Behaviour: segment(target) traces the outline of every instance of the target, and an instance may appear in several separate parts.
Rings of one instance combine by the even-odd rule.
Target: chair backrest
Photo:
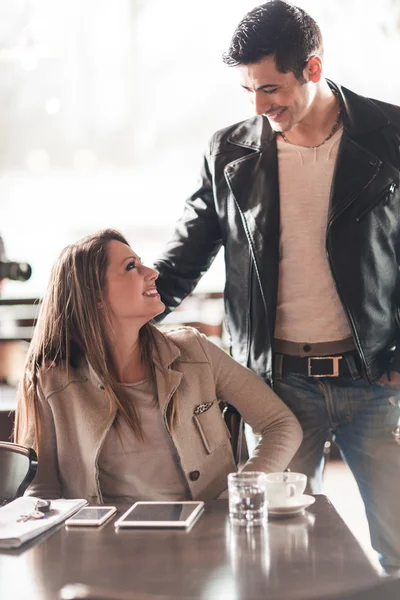
[[[7,503],[23,495],[25,491],[34,478],[36,473],[38,461],[36,453],[32,448],[13,443],[0,441],[0,505]]]
[[[231,437],[231,441],[232,451],[237,466],[240,462],[242,450],[243,428],[243,420],[239,412],[231,405],[227,404],[223,411],[223,416],[225,423],[229,430]]]

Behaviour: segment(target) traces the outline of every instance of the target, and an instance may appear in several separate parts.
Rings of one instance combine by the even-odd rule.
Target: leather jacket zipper
[[[359,191],[351,195],[343,208],[329,221],[327,229],[327,244],[326,248],[327,252],[327,256],[330,267],[337,292],[350,324],[358,352],[360,356],[365,369],[366,371],[366,360],[360,341],[353,317],[347,305],[344,301],[338,282],[336,271],[333,264],[329,250],[329,231],[334,221],[351,203],[355,198],[359,195],[373,182],[377,175],[379,170],[378,169],[364,187]],[[378,197],[381,198],[382,194]]]
[[[246,316],[246,321],[247,335],[246,342],[247,346],[246,355],[246,366],[249,365],[250,359],[251,335],[251,298],[252,280],[253,260],[251,252],[249,263],[248,286],[248,303],[247,301],[248,308]]]
[[[377,206],[381,202],[382,198],[386,197],[385,206],[389,201],[390,196],[394,193],[397,186],[396,182],[392,182],[389,186],[387,186],[383,192],[377,197],[373,204],[367,207],[361,212],[359,216],[356,217],[356,222],[359,223],[363,218],[367,214]]]
[[[250,233],[248,229],[247,223],[242,210],[237,200],[232,188],[229,176],[229,172],[227,168],[225,177],[230,191],[235,204],[242,221],[243,226],[248,243],[252,260],[252,264],[250,265],[249,282],[250,286],[252,285],[252,277],[256,276],[258,283],[263,304],[267,320],[268,322],[268,311],[266,299],[263,290],[261,279],[256,260],[256,255]],[[247,362],[246,366],[248,366],[249,362],[251,342],[251,320],[250,316],[251,306],[250,300],[251,292],[251,286],[249,289],[249,309],[246,318],[248,333],[246,342],[247,344]],[[247,156],[240,160],[245,160],[249,157]],[[254,274],[252,273],[252,269],[254,269]]]
[[[357,349],[361,358],[363,364],[366,368],[366,363],[365,356],[363,351],[355,324],[351,313],[344,301],[341,291],[337,282],[337,278],[336,273],[328,248],[327,249],[327,254],[328,260],[331,270],[336,289],[342,305],[349,320],[354,337]]]

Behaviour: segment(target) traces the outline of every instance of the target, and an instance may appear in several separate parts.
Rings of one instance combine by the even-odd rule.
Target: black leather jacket
[[[213,137],[205,158],[199,188],[186,202],[184,213],[163,255],[155,265],[160,274],[157,285],[168,312],[178,305],[192,290],[210,265],[221,246],[225,245],[226,281],[224,295],[227,328],[232,340],[232,356],[268,381],[273,380],[272,342],[275,323],[278,277],[280,215],[276,139],[267,119],[260,115],[217,132]],[[394,350],[400,339],[399,292],[400,131],[400,107],[362,97],[329,81],[337,91],[341,100],[344,128],[332,185],[326,237],[326,248],[331,271],[350,324],[366,377],[371,382],[377,381],[392,359],[395,370],[400,370],[400,351]]]

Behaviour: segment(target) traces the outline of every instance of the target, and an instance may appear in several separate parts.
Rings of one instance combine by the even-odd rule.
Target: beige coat
[[[262,438],[253,456],[246,464],[245,470],[279,471],[285,468],[299,446],[302,437],[301,428],[292,413],[268,386],[255,374],[237,363],[226,353],[194,329],[181,328],[165,335],[156,330],[156,337],[159,357],[154,355],[159,406],[165,426],[170,434],[177,453],[177,459],[186,479],[189,498],[207,500],[215,498],[227,487],[227,474],[236,470],[229,439],[229,432],[221,415],[218,400],[226,401],[236,407],[243,417]],[[98,476],[98,459],[106,436],[116,416],[115,409],[111,412],[100,380],[88,364],[68,372],[62,367],[48,368],[39,374],[38,390],[43,435],[39,450],[39,464],[37,474],[28,494],[42,497],[86,498],[90,503],[102,503],[102,497]],[[169,431],[166,418],[167,409],[175,390],[177,390],[179,422]],[[208,408],[195,416],[196,408],[203,404]],[[32,440],[28,436],[24,443],[31,446]]]

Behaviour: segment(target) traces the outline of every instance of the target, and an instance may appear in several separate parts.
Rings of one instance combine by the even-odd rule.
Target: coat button
[[[197,470],[193,470],[195,471],[190,472],[189,477],[191,481],[196,481],[198,480],[200,476],[200,472]]]
[[[309,344],[305,344],[303,347],[303,351],[306,352],[310,352],[311,350],[311,346]]]
[[[104,390],[106,388],[102,385],[100,385],[99,388],[100,390]]]

